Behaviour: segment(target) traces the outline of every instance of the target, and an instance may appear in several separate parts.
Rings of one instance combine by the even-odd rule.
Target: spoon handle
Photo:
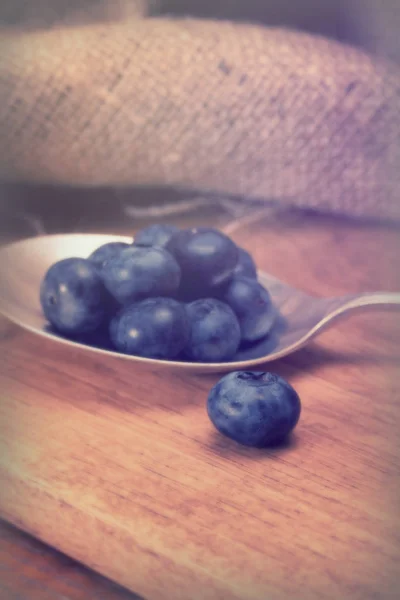
[[[392,306],[400,305],[400,293],[384,292],[372,292],[346,296],[337,300],[341,300],[341,306],[343,310],[347,310],[364,307],[381,305]]]
[[[336,320],[341,318],[347,314],[357,310],[374,307],[400,307],[400,293],[382,292],[374,292],[370,293],[365,293],[332,298],[324,300],[318,300],[314,306],[310,306],[310,310],[315,313],[318,307],[323,310],[318,322],[309,328],[299,342],[295,343],[292,349],[297,349],[318,335],[327,328],[332,326]]]
[[[332,321],[348,312],[351,312],[358,309],[377,307],[393,307],[400,306],[400,293],[382,292],[373,292],[371,293],[365,293],[333,298],[326,301],[324,315],[319,324],[318,329],[325,326]]]

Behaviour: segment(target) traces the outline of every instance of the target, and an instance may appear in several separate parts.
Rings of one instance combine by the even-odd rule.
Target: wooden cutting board
[[[335,326],[307,348],[271,366],[274,371],[288,378],[302,398],[303,413],[291,443],[268,450],[245,449],[215,433],[205,411],[206,395],[217,378],[150,372],[121,361],[89,355],[28,334],[3,320],[0,331],[0,516],[150,600],[187,600],[386,599],[397,598],[400,551],[400,406],[400,312],[382,310],[363,313]],[[398,264],[400,232],[389,227],[358,226],[309,216],[259,222],[236,231],[235,240],[253,252],[261,268],[306,291],[320,296],[375,290],[398,291],[400,287]]]

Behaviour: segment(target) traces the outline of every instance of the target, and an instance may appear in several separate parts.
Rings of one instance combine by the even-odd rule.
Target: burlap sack
[[[399,219],[400,149],[400,70],[397,65],[335,41],[290,30],[206,20],[157,17],[139,18],[146,10],[145,2],[122,4],[117,11],[95,0],[85,7],[80,2],[57,18],[58,3],[40,0],[45,11],[25,10],[23,17],[24,28],[3,27],[0,52],[0,177],[11,179],[70,184],[122,186],[140,184],[160,184],[257,199],[276,199],[296,205],[348,214]],[[14,17],[16,26],[22,21]]]

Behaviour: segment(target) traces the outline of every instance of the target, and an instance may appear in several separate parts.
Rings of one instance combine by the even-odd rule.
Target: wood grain
[[[400,551],[399,404],[400,325],[398,312],[361,314],[329,331],[308,348],[272,365],[274,371],[288,378],[298,391],[304,405],[301,420],[290,444],[265,451],[243,448],[215,433],[206,417],[205,398],[216,376],[200,377],[149,373],[114,359],[99,359],[30,335],[9,324],[3,325],[1,343],[2,363],[0,367],[0,514],[9,521],[150,600],[247,599],[396,599]],[[235,239],[253,251],[261,268],[306,292],[325,295],[365,292],[375,289],[400,290],[400,278],[397,267],[400,244],[399,231],[385,227],[360,226],[322,219],[289,217],[260,223],[236,232]]]
[[[60,553],[4,522],[0,520],[0,599],[5,600],[101,600],[140,600],[139,597],[101,576],[90,571],[82,565]]]

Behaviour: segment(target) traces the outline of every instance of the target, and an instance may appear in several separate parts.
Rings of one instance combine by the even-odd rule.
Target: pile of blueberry
[[[129,354],[166,360],[179,358],[197,362],[222,362],[231,360],[241,345],[255,343],[269,334],[276,314],[268,292],[258,281],[255,264],[249,253],[238,247],[223,233],[211,228],[178,229],[168,225],[154,225],[138,232],[133,243],[111,242],[100,247],[87,258],[68,258],[53,264],[42,281],[40,295],[42,308],[53,329],[61,335],[86,343],[110,348]],[[299,419],[301,407],[297,393],[285,380],[274,374],[262,372],[232,372],[222,378],[210,391],[207,407],[209,418],[219,432],[244,445],[260,447],[280,442],[292,431]]]
[[[172,225],[154,225],[138,232],[132,244],[117,242],[107,243],[96,250],[87,258],[70,258],[59,261],[50,267],[41,283],[40,298],[44,314],[56,333],[89,343],[94,340],[103,338],[105,346],[127,354],[166,360],[181,359],[196,362],[224,362],[232,359],[240,347],[257,342],[268,335],[274,322],[275,311],[268,292],[258,281],[256,267],[250,254],[237,246],[231,239],[216,229],[200,227],[180,230]]]

